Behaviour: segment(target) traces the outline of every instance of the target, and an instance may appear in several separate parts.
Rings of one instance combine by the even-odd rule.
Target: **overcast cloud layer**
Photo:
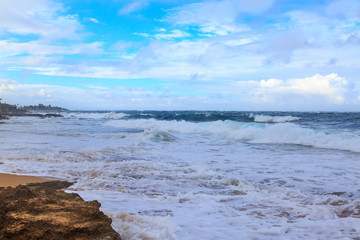
[[[262,0],[247,1],[243,0],[179,1],[161,0],[109,1],[1,0],[0,5],[0,98],[9,103],[26,105],[40,103],[58,105],[73,109],[108,109],[112,110],[133,109],[151,109],[172,110],[176,109],[225,110],[359,111],[360,105],[360,0],[304,1]]]

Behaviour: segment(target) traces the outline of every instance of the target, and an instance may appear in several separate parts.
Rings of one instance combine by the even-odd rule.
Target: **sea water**
[[[77,192],[86,200],[98,200],[102,205],[101,209],[113,219],[113,227],[126,239],[291,239],[360,239],[360,113],[302,112],[206,112],[184,111],[163,112],[159,111],[81,112],[61,112],[63,118],[13,117],[9,120],[3,120],[0,126],[0,172],[42,176],[50,176],[76,182],[68,191]]]

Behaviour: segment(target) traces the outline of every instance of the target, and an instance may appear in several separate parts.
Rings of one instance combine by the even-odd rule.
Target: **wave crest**
[[[92,119],[96,120],[105,119],[120,119],[124,118],[128,116],[128,114],[123,113],[109,112],[105,112],[101,113],[97,112],[73,112],[69,113],[65,113],[64,116],[65,117],[69,118],[82,119]]]
[[[176,134],[212,134],[231,139],[240,140],[252,143],[287,144],[293,144],[313,147],[346,150],[360,152],[360,135],[356,133],[345,132],[339,133],[327,133],[322,130],[308,128],[292,123],[287,122],[283,123],[268,124],[264,123],[246,123],[227,120],[223,121],[206,122],[196,123],[183,121],[167,121],[151,119],[137,119],[135,120],[112,120],[108,121],[103,125],[125,129],[138,129],[146,133],[151,133],[164,135],[164,132],[169,133],[169,136],[176,136]]]
[[[299,117],[287,116],[275,116],[261,115],[252,114],[252,112],[249,116],[249,117],[254,119],[255,122],[266,123],[281,123],[295,121],[300,120],[300,118]]]

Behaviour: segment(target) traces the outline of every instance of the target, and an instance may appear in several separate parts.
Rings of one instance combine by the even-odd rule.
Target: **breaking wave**
[[[360,135],[354,132],[328,133],[320,129],[307,128],[290,122],[271,124],[253,122],[249,123],[238,122],[230,120],[198,123],[182,121],[161,121],[153,119],[136,119],[134,120],[110,120],[104,123],[104,125],[124,129],[138,129],[147,134],[152,133],[156,135],[168,133],[170,137],[179,134],[214,134],[234,140],[240,140],[252,143],[287,144],[293,144],[313,147],[346,150],[360,152]]]
[[[100,113],[98,112],[72,112],[63,114],[65,118],[85,119],[93,119],[97,120],[104,119],[120,119],[124,118],[128,116],[129,115],[125,113],[107,112]]]
[[[254,118],[255,123],[256,122],[267,123],[280,123],[289,122],[299,120],[301,119],[299,117],[287,116],[276,116],[260,115],[256,115],[251,113],[249,116],[250,118]]]

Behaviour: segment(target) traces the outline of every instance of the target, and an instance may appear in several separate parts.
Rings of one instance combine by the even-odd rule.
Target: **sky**
[[[13,104],[26,105],[43,103],[59,106],[74,110],[202,110],[269,111],[360,111],[360,0],[197,0],[0,0],[0,97],[2,101]]]

